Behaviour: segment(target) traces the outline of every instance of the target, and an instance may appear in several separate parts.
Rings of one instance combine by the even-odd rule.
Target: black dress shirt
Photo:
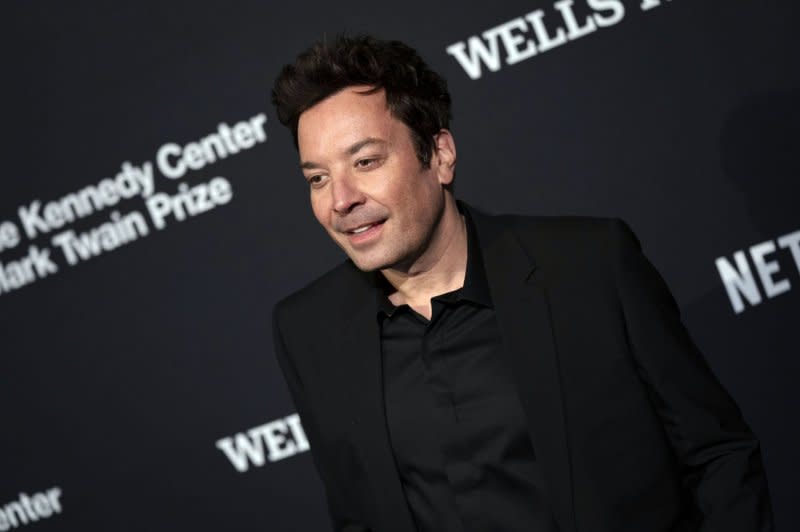
[[[502,343],[474,228],[467,216],[468,260],[463,288],[431,298],[432,314],[430,321],[407,305],[393,306],[387,296],[393,290],[381,274],[376,271],[378,315],[380,321],[385,409],[393,453],[408,504],[420,532],[556,532],[558,528],[543,496],[544,487],[513,379],[502,357]]]

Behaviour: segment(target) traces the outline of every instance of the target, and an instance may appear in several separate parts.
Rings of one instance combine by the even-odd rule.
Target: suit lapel
[[[534,273],[539,266],[532,255],[524,248],[508,222],[499,217],[485,215],[467,206],[480,240],[488,282],[502,337],[506,359],[514,375],[522,405],[528,420],[529,431],[538,461],[550,490],[546,495],[563,532],[574,532],[576,528],[573,511],[571,469],[565,423],[562,389],[546,290],[536,283]]]
[[[392,453],[387,424],[384,403],[380,333],[376,313],[374,288],[365,275],[358,273],[359,281],[353,293],[354,308],[352,318],[341,331],[339,359],[346,365],[344,374],[352,380],[344,386],[349,390],[354,418],[352,422],[354,429],[354,436],[361,452],[371,485],[369,491],[374,499],[380,521],[379,530],[391,532],[408,532],[416,529],[407,504]]]

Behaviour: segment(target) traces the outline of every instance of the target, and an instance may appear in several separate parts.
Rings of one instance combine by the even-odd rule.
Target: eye
[[[313,175],[306,178],[308,184],[314,188],[318,188],[322,186],[326,182],[327,176],[323,174],[316,174],[318,175]]]
[[[373,157],[369,158],[360,159],[356,161],[355,166],[360,169],[367,169],[375,167],[379,165],[381,159],[378,157]]]

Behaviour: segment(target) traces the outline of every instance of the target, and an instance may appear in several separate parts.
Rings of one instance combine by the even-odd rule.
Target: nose
[[[356,206],[364,202],[364,196],[353,181],[352,177],[347,174],[342,174],[336,179],[332,179],[331,184],[331,188],[333,199],[333,210],[339,214],[347,214]]]

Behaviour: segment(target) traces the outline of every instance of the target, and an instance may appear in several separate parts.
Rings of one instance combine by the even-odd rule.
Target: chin
[[[350,258],[353,262],[357,268],[364,272],[370,272],[383,269],[389,266],[379,261],[367,259],[362,258],[360,259],[350,254]]]
[[[368,272],[390,268],[394,263],[383,256],[376,254],[361,254],[348,251],[347,254],[352,261],[361,271]]]

